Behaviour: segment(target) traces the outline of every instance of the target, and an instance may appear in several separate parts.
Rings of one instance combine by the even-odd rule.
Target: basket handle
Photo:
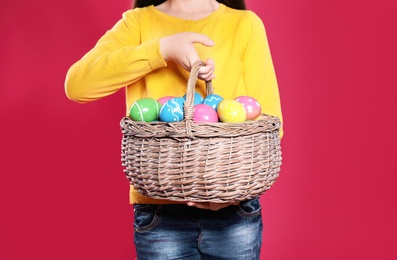
[[[191,121],[193,120],[194,110],[194,96],[196,84],[198,76],[199,69],[204,66],[205,66],[205,62],[201,60],[197,60],[193,65],[190,74],[188,81],[187,86],[186,98],[184,106],[184,115],[185,121]],[[210,81],[206,81],[206,96],[213,94],[214,90],[211,79]]]

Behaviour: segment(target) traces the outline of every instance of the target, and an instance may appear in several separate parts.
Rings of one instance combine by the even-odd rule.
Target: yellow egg
[[[239,102],[235,100],[231,99],[225,99],[219,103],[218,106],[217,110],[220,121],[227,123],[240,123],[246,121],[246,112],[244,106]]]

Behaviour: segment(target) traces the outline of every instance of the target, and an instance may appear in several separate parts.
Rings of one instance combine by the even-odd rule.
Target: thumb
[[[193,43],[199,43],[209,47],[214,46],[215,44],[209,37],[203,34],[195,33],[191,33],[190,36],[189,40]]]

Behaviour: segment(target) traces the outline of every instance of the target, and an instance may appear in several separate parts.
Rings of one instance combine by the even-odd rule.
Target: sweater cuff
[[[149,63],[152,69],[153,70],[167,66],[167,64],[163,58],[160,52],[160,44],[159,39],[157,39],[149,42],[145,45],[146,53],[148,60]]]

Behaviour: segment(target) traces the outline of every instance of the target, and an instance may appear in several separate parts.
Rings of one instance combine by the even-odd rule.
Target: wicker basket
[[[153,122],[149,123],[132,121],[129,117],[124,117],[120,123],[123,136],[121,149],[124,171],[133,186],[141,194],[156,199],[164,199],[176,201],[209,202],[228,202],[241,201],[258,197],[271,187],[279,175],[281,163],[281,152],[279,132],[280,122],[277,117],[262,114],[259,120],[240,123],[196,123],[192,121],[194,109],[193,107],[195,87],[199,68],[205,65],[203,61],[198,61],[193,67],[188,81],[186,99],[184,108],[185,120],[181,122],[170,123],[162,122]],[[212,82],[206,82],[207,95],[213,93]]]

